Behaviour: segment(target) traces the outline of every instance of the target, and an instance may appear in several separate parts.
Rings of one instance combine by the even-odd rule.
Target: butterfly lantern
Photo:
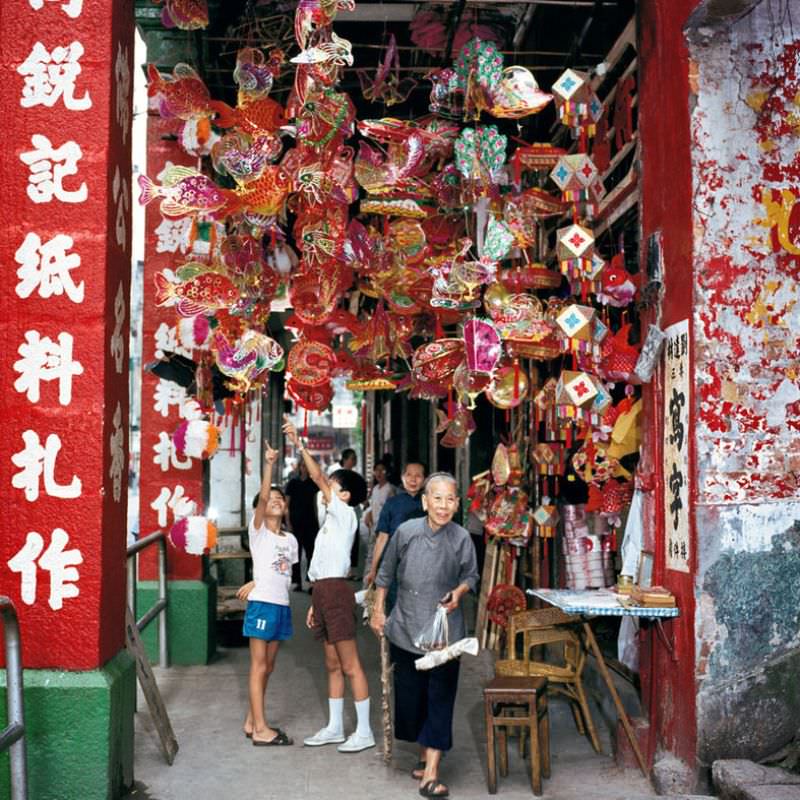
[[[597,124],[603,114],[603,106],[591,86],[588,74],[570,69],[566,69],[553,85],[552,89],[560,120],[563,124],[571,129],[574,138],[585,138],[594,136]]]

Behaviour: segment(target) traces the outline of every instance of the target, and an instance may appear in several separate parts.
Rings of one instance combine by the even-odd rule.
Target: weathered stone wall
[[[698,563],[696,589],[698,757],[706,764],[719,757],[759,758],[776,749],[796,734],[800,717],[800,691],[797,680],[800,657],[800,287],[800,204],[794,205],[800,194],[800,40],[793,39],[787,14],[792,2],[762,2],[726,31],[695,27],[690,33],[690,53],[693,61],[692,160],[693,171],[695,376],[697,482],[696,517]]]

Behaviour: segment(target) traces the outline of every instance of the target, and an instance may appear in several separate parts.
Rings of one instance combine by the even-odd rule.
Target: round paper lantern
[[[188,350],[206,348],[211,330],[208,318],[203,315],[196,316],[187,318],[178,318],[177,326],[177,334],[178,340],[181,346]]]
[[[336,365],[336,356],[333,350],[326,344],[308,339],[303,339],[295,344],[289,352],[287,362],[287,370],[295,382],[310,387],[316,387],[328,382]]]
[[[529,386],[528,377],[524,370],[508,365],[499,369],[492,383],[487,389],[486,393],[487,397],[492,404],[501,409],[509,409],[518,406],[527,395]]]
[[[216,545],[217,535],[217,529],[213,522],[202,516],[188,516],[175,521],[168,534],[168,540],[177,549],[193,555],[201,555],[206,551]]]
[[[219,441],[219,430],[207,420],[197,419],[183,421],[175,431],[172,438],[177,455],[181,457],[188,456],[194,458],[207,459],[214,455],[218,447]]]

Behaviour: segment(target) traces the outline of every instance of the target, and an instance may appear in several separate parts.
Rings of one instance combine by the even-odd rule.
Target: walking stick
[[[386,765],[391,764],[393,747],[393,736],[391,710],[391,677],[392,667],[389,654],[389,643],[385,636],[381,634],[380,640],[381,668],[382,710],[383,734],[383,760]]]

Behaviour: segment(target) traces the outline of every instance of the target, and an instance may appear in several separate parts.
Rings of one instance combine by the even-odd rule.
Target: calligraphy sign
[[[667,328],[664,361],[664,504],[666,543],[666,568],[689,573],[690,543],[689,510],[689,434],[690,383],[689,378],[689,334],[688,319]]]

